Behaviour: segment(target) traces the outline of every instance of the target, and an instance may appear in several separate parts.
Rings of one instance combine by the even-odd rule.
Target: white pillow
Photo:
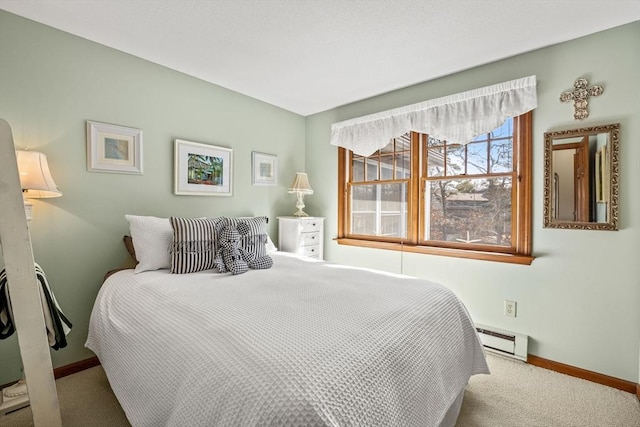
[[[277,250],[277,248],[273,242],[268,234],[267,233],[266,251],[267,253],[276,252]]]
[[[170,249],[173,239],[173,230],[169,218],[161,218],[149,216],[124,215],[128,222],[137,260],[139,261],[134,270],[135,274],[150,270],[167,269],[171,268],[171,256]]]

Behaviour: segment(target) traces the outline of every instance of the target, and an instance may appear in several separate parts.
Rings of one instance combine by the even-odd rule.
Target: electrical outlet
[[[516,301],[506,300],[504,302],[504,315],[510,317],[516,317],[517,303]]]

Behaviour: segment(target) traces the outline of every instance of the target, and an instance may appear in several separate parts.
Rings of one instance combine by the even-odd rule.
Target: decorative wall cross
[[[574,83],[574,90],[570,92],[563,92],[560,96],[560,101],[563,102],[574,101],[574,117],[577,121],[588,117],[589,113],[587,109],[589,97],[592,96],[600,96],[603,92],[603,86],[595,85],[588,89],[588,81],[584,78],[579,78]]]

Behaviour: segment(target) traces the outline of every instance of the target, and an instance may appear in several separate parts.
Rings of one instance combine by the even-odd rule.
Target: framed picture
[[[277,175],[278,171],[277,156],[275,155],[257,152],[252,152],[252,185],[273,186],[277,185]]]
[[[176,139],[175,144],[174,163],[174,194],[179,195],[224,196],[232,196],[232,149],[194,142]]]
[[[91,121],[87,121],[87,170],[93,172],[99,172],[133,174],[143,174],[142,149],[142,130],[133,128]]]

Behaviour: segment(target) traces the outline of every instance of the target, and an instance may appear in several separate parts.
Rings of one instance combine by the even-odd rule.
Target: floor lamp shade
[[[42,153],[34,151],[17,150],[16,155],[21,186],[23,194],[27,220],[32,220],[32,204],[26,199],[35,198],[50,198],[62,196],[62,193],[58,188],[50,172],[46,156]]]
[[[42,152],[18,150],[16,152],[21,185],[23,192],[24,198],[47,198],[58,197],[63,194],[58,188],[50,172],[46,156]]]

